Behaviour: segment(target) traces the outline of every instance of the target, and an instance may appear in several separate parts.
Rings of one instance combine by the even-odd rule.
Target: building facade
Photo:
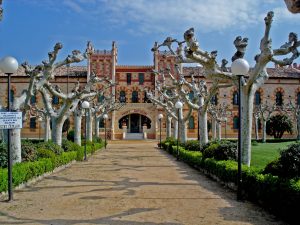
[[[158,138],[159,133],[158,118],[158,114],[164,113],[163,108],[153,104],[148,99],[145,93],[145,89],[151,90],[155,91],[155,83],[158,78],[152,70],[158,71],[165,68],[169,68],[171,73],[176,77],[175,60],[168,51],[156,51],[153,55],[153,64],[144,66],[124,65],[118,65],[118,50],[114,41],[111,50],[97,50],[89,56],[87,66],[77,66],[63,67],[55,71],[56,75],[53,83],[57,84],[62,91],[68,92],[72,90],[77,82],[84,83],[89,79],[90,73],[94,73],[99,77],[108,77],[117,84],[108,90],[105,94],[114,96],[115,101],[126,103],[122,108],[109,114],[107,126],[109,133],[109,138],[114,139],[153,139]],[[267,101],[270,104],[283,105],[291,101],[295,105],[300,106],[300,67],[295,64],[288,68],[269,68],[268,70],[270,77],[266,82],[255,94],[254,104],[258,105]],[[213,100],[213,104],[226,103],[228,106],[227,120],[222,124],[222,138],[236,138],[238,130],[238,96],[237,87],[233,86],[219,90]],[[33,115],[27,119],[23,126],[22,133],[22,138],[42,138],[44,133],[44,122],[39,120]],[[25,75],[21,67],[12,77],[11,86],[13,96],[19,96],[27,84],[28,79]],[[198,118],[197,111],[193,111],[186,125],[188,138],[195,139],[199,136],[198,125]],[[1,105],[5,108],[7,100],[6,92],[7,88],[7,81],[5,75],[1,73],[0,77],[1,93]],[[193,71],[194,75],[196,79],[205,79],[202,75],[201,67],[182,67],[186,79],[189,79],[189,74]],[[42,106],[42,101],[41,96],[37,93],[32,99],[32,104],[37,104]],[[166,133],[166,115],[162,121],[162,136],[165,137]],[[103,138],[103,120],[99,124],[101,132],[100,134]],[[59,104],[60,100],[57,97],[52,99],[53,104]],[[207,80],[208,88],[211,81]],[[294,134],[287,137],[294,137],[296,132]],[[72,118],[70,118],[71,125],[72,130]],[[184,112],[189,110],[185,107]],[[253,125],[253,135],[255,126]]]

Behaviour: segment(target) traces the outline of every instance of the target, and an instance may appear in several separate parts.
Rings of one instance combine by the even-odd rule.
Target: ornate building
[[[146,89],[155,90],[155,82],[157,78],[152,70],[159,70],[165,68],[170,68],[172,74],[177,76],[174,68],[175,60],[168,52],[154,52],[154,60],[153,65],[142,66],[124,65],[118,65],[117,55],[118,51],[114,41],[111,50],[97,50],[88,58],[88,66],[79,66],[63,67],[56,71],[55,79],[53,82],[59,86],[61,90],[68,92],[74,88],[77,82],[85,83],[91,72],[95,73],[99,77],[107,76],[117,84],[117,85],[109,89],[106,94],[114,96],[116,101],[123,102],[127,104],[117,111],[110,113],[107,125],[111,139],[140,139],[144,138],[153,139],[157,138],[159,133],[158,120],[158,113],[164,113],[162,108],[153,104],[148,100],[144,90]],[[300,105],[300,67],[295,64],[288,68],[268,68],[270,76],[266,83],[256,92],[254,103],[256,105],[266,101],[271,104],[283,105],[290,101],[296,105]],[[228,105],[227,119],[222,125],[222,137],[231,138],[237,137],[238,125],[238,94],[236,86],[219,90],[213,100],[213,104],[224,103]],[[38,121],[36,117],[32,115],[25,123],[22,130],[22,138],[42,137],[44,132],[44,125],[43,121]],[[19,95],[27,83],[28,78],[24,76],[24,70],[20,67],[18,72],[12,76],[12,92],[13,96]],[[198,121],[197,111],[193,111],[191,116],[186,125],[187,129],[188,138],[197,138],[198,132]],[[6,107],[7,97],[6,98],[7,81],[5,75],[1,73],[0,77],[1,93],[1,105]],[[203,79],[201,67],[183,67],[183,72],[188,80],[192,70],[196,79]],[[38,94],[32,97],[32,104],[42,104],[41,96]],[[166,125],[165,118],[162,120],[163,136],[165,136],[165,131]],[[59,104],[59,98],[53,98],[53,104]],[[103,128],[103,121],[100,121],[99,126]],[[210,83],[208,79],[207,83],[209,88]],[[100,135],[103,135],[103,129]],[[189,111],[186,107],[185,111]]]

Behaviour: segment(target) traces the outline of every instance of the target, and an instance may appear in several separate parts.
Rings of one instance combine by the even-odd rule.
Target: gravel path
[[[27,188],[15,191],[13,203],[0,202],[0,225],[21,224],[49,224],[58,225],[67,224],[144,225],[163,224],[167,225],[230,224],[252,224],[256,225],[283,224],[261,209],[246,202],[237,202],[235,193],[231,192],[192,169],[155,147],[157,142],[149,141],[140,142],[136,141],[123,142],[119,141],[111,141],[106,150],[100,151],[91,157],[85,162],[78,162],[63,170],[53,174]]]

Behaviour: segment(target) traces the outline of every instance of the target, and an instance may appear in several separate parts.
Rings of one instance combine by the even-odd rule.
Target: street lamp
[[[163,114],[160,113],[158,116],[159,121],[160,125],[160,150],[161,148],[161,132],[162,128],[161,125],[161,121],[163,117]]]
[[[38,118],[39,126],[39,142],[40,140],[40,135],[41,125],[42,120],[43,121],[41,117]]]
[[[108,117],[107,113],[106,115],[105,113],[103,116],[104,121],[105,135],[105,148],[106,150],[107,140],[106,129],[106,125]]]
[[[179,119],[180,121],[179,115],[180,117],[180,113],[179,113],[183,106],[183,103],[178,100],[175,105],[175,107],[177,110],[177,125],[178,129],[177,134],[177,160],[179,160],[179,144],[180,132]]]
[[[238,85],[239,93],[238,97],[239,101],[239,110],[238,108],[239,114],[239,120],[238,141],[238,167],[237,188],[237,199],[241,201],[241,194],[242,174],[242,141],[241,143],[242,137],[241,131],[242,121],[242,100],[241,93],[242,95],[241,87],[245,85],[246,85],[244,78],[244,74],[245,75],[248,73],[249,69],[249,65],[247,61],[241,58],[239,58],[232,62],[231,69],[232,73],[237,76],[238,76]]]
[[[3,58],[0,62],[0,69],[8,76],[7,89],[7,97],[8,95],[7,104],[7,111],[10,112],[11,108],[10,109],[11,101],[11,96],[10,81],[11,75],[17,71],[18,67],[18,63],[16,59],[10,56],[8,56]],[[10,142],[11,142],[10,135],[10,129],[8,129],[7,132],[7,137],[8,165],[8,193],[9,197],[8,201],[12,201],[13,200],[12,181],[12,158]]]
[[[85,139],[84,154],[84,160],[87,160],[87,155],[86,146],[87,142],[86,144],[87,140],[87,112],[90,106],[89,102],[88,101],[84,101],[82,104],[82,108],[85,109]]]

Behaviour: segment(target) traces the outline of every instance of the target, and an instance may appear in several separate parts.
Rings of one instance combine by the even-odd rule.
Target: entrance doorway
[[[144,125],[148,127],[146,128],[149,129],[151,128],[151,120],[147,117],[143,115],[139,114],[130,114],[123,117],[119,120],[119,128],[122,129],[122,125],[126,124],[127,128],[127,133],[142,133],[142,128]]]

